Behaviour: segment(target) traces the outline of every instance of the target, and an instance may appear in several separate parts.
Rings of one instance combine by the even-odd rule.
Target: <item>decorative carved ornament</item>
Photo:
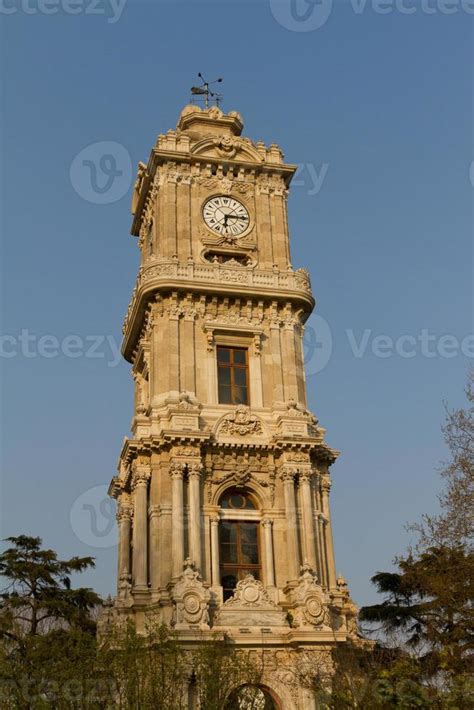
[[[294,625],[299,626],[318,626],[329,623],[329,614],[323,591],[315,575],[308,564],[304,564],[301,568],[301,574],[298,580],[298,585],[293,593],[293,598],[295,603],[294,618]]]
[[[233,596],[222,605],[216,616],[215,625],[230,626],[277,626],[282,627],[286,625],[285,615],[281,609],[272,601],[262,583],[249,574],[242,580],[237,583]]]
[[[242,606],[247,607],[271,606],[276,609],[279,607],[272,601],[262,583],[254,578],[250,573],[244,579],[238,582],[233,596],[224,603],[224,607]]]
[[[174,604],[174,610],[172,624],[177,628],[192,628],[209,629],[209,608],[210,592],[205,588],[191,559],[187,558],[184,563],[184,570],[173,589],[172,596]]]
[[[256,415],[252,414],[249,407],[244,405],[238,405],[234,411],[225,416],[218,429],[218,433],[231,436],[260,436],[264,433],[261,421]]]

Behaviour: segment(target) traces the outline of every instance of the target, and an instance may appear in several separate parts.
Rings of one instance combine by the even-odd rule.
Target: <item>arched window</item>
[[[275,710],[276,706],[269,694],[265,689],[252,685],[244,685],[233,692],[226,703],[225,710]]]
[[[256,506],[254,500],[247,492],[237,489],[233,489],[226,492],[221,499],[220,503],[223,514],[220,526],[220,568],[221,584],[223,588],[224,601],[231,597],[238,581],[242,579],[248,574],[252,574],[256,579],[260,579],[261,569],[259,543],[259,523],[255,518]]]

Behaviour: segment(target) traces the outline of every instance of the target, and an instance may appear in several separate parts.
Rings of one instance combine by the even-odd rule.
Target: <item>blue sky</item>
[[[310,269],[317,306],[320,342],[313,354],[308,330],[308,386],[311,405],[326,429],[329,443],[343,452],[333,471],[332,505],[337,562],[360,605],[375,598],[368,578],[405,550],[410,538],[403,525],[436,508],[439,462],[447,456],[440,429],[444,402],[461,404],[466,371],[474,356],[472,309],[472,72],[472,16],[458,3],[451,15],[441,0],[430,0],[431,13],[408,0],[382,15],[375,1],[311,5],[299,0],[291,16],[289,0],[242,2],[126,2],[120,17],[102,0],[93,15],[88,0],[72,15],[65,0],[57,0],[56,13],[46,14],[36,0],[16,4],[3,0],[0,19],[2,33],[3,137],[3,332],[1,365],[3,374],[2,463],[2,536],[23,533],[39,535],[62,555],[93,554],[98,566],[82,580],[104,594],[114,591],[116,554],[111,510],[101,496],[114,471],[122,440],[128,433],[132,408],[132,390],[128,364],[117,361],[116,350],[137,267],[137,246],[130,234],[130,192],[126,161],[146,160],[157,134],[174,126],[199,71],[211,77],[223,75],[224,110],[239,109],[249,138],[280,143],[288,161],[302,165],[289,203],[294,266]],[[119,143],[124,196],[102,204],[93,201],[70,165],[85,147],[103,141]],[[314,25],[302,27],[305,10]]]

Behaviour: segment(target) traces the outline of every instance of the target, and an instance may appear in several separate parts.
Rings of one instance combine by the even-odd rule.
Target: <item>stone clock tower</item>
[[[238,647],[268,654],[263,684],[269,706],[291,710],[314,707],[299,679],[300,666],[322,659],[329,664],[331,648],[355,635],[355,610],[343,579],[336,576],[329,502],[330,468],[338,454],[324,442],[324,431],[307,407],[302,345],[304,323],[314,307],[308,272],[291,265],[287,213],[287,193],[297,166],[285,163],[280,147],[242,137],[243,121],[238,113],[188,105],[182,111],[176,129],[159,136],[146,165],[140,162],[132,202],[132,234],[137,237],[142,260],[123,328],[123,356],[131,363],[136,392],[130,438],[125,440],[120,456],[118,475],[111,480],[110,494],[117,499],[119,535],[117,597],[102,618],[101,625],[132,617],[141,632],[149,615],[173,627],[184,644],[213,637],[221,631]]]

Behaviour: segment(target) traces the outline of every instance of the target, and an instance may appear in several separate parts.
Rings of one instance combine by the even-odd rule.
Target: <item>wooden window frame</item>
[[[249,348],[244,345],[239,345],[220,343],[216,347],[217,379],[218,393],[218,403],[233,406],[243,405],[250,406],[250,378],[249,355]],[[220,397],[220,390],[221,386],[219,380],[219,374],[221,369],[230,371],[230,402],[223,402]],[[246,374],[246,386],[245,386],[247,397],[245,402],[238,402],[236,396],[236,391],[243,386],[235,383],[235,370],[243,370]],[[245,363],[235,363],[233,354],[237,351],[245,353]],[[219,360],[219,351],[226,350],[230,353],[228,364]]]
[[[260,580],[262,575],[262,565],[260,535],[260,524],[258,520],[245,518],[235,519],[228,519],[222,520],[221,524],[226,523],[235,524],[237,532],[236,535],[237,539],[235,544],[237,552],[237,563],[230,563],[222,561],[223,544],[220,533],[219,538],[220,580],[225,596],[226,588],[222,585],[224,576],[234,574],[238,581],[242,578],[239,573],[243,570],[253,573],[257,573],[255,577]],[[241,538],[241,524],[254,525],[256,530],[256,541],[258,564],[252,564],[241,562],[242,547]]]

